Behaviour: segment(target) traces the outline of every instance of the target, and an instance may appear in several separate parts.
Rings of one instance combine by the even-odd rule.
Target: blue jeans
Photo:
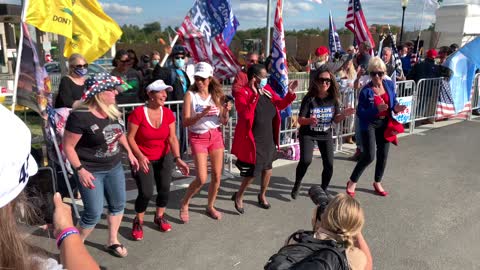
[[[354,124],[355,128],[355,138],[357,149],[361,149],[360,150],[362,153],[364,149],[363,150],[362,137],[362,133],[360,127],[359,119],[357,115],[355,115],[355,120]]]
[[[84,210],[80,222],[80,226],[85,229],[93,229],[100,219],[103,212],[104,198],[106,199],[109,213],[111,215],[121,215],[124,211],[126,200],[126,191],[124,170],[121,161],[109,171],[91,172],[95,178],[93,182],[95,189],[89,189],[85,187],[80,183],[78,184],[84,206]]]

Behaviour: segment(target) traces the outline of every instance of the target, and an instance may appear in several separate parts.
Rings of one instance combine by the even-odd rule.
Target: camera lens
[[[313,203],[319,207],[319,213],[317,213],[317,216],[321,215],[326,208],[328,204],[330,199],[326,192],[320,187],[320,186],[316,185],[310,188],[308,192],[309,196]]]

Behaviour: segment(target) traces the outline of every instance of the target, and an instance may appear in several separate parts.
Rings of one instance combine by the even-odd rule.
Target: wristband
[[[177,160],[181,158],[177,156],[178,157],[174,157],[174,162],[175,162],[179,161]]]
[[[74,227],[70,227],[65,229],[57,236],[56,242],[57,244],[57,248],[60,249],[60,247],[64,239],[71,235],[75,234],[79,234],[79,231]]]
[[[79,165],[81,166],[76,167],[75,170],[78,171],[84,168],[82,164]]]

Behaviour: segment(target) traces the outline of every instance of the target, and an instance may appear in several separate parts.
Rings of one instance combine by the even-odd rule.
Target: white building
[[[439,33],[438,46],[448,46],[453,43],[456,43],[461,46],[470,41],[475,37],[480,35],[480,5],[476,4],[461,4],[457,5],[447,5],[439,8],[436,13],[435,31]]]

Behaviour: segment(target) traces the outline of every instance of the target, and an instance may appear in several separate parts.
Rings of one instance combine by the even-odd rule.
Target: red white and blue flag
[[[178,35],[193,58],[196,63],[202,61],[211,63],[215,70],[214,75],[221,80],[233,77],[240,71],[240,67],[234,55],[229,48],[227,43],[224,38],[224,32],[229,24],[235,25],[235,19],[228,0],[196,0],[191,10],[190,10],[181,26],[177,31]],[[226,35],[230,40],[234,33],[231,29]]]
[[[332,55],[332,56],[337,52],[342,52],[343,50],[340,41],[339,35],[337,32],[337,30],[330,10],[329,17],[329,48]]]
[[[356,44],[360,44],[364,42],[368,42],[371,46],[372,50],[375,46],[374,40],[371,34],[363,12],[361,5],[360,0],[349,0],[345,25],[345,27],[354,33]]]
[[[288,68],[286,52],[285,39],[284,29],[283,24],[283,5],[282,0],[278,0],[275,15],[272,48],[271,52],[272,56],[272,67],[271,74],[269,78],[269,83],[273,90],[283,98],[287,94],[288,90]],[[282,118],[291,115],[291,110],[289,106],[286,109],[282,111]]]

